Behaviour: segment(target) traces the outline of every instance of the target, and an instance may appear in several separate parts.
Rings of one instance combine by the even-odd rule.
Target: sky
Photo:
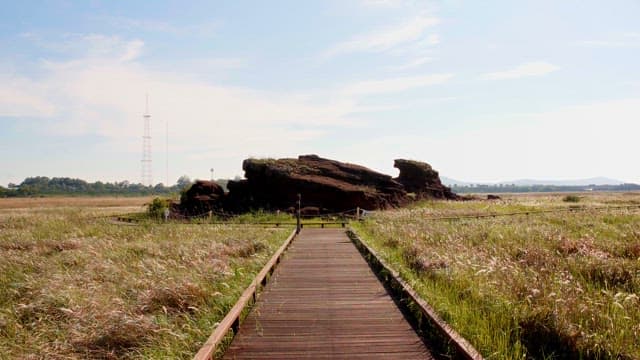
[[[464,181],[489,182],[524,178],[547,179],[573,179],[603,176],[640,184],[640,167],[637,158],[640,148],[640,1],[416,1],[408,0],[240,1],[1,1],[0,24],[0,184],[17,183],[30,176],[73,177],[93,181],[141,181],[143,118],[148,94],[152,134],[153,183],[173,183],[182,175],[200,179],[217,178],[242,176],[242,160],[249,157],[294,157],[309,154],[360,164],[394,176],[393,159],[406,158],[428,162],[442,175]]]

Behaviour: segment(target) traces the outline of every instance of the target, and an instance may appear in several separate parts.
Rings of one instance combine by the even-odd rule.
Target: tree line
[[[456,193],[519,193],[542,192],[573,192],[596,191],[636,191],[640,190],[640,185],[636,184],[604,185],[590,185],[586,186],[570,185],[522,185],[508,184],[488,185],[480,184],[471,186],[467,185],[462,186],[453,184],[451,187],[452,191]]]
[[[28,177],[19,184],[14,184],[10,183],[7,188],[0,186],[0,197],[22,197],[35,196],[68,195],[105,196],[111,195],[118,196],[169,195],[178,193],[193,183],[187,175],[180,177],[175,184],[171,186],[167,186],[161,183],[154,186],[149,186],[138,183],[130,183],[129,181],[113,182],[101,182],[103,181],[89,182],[81,179],[64,177],[57,177],[49,178],[45,176]]]
[[[132,183],[128,181],[114,182],[88,182],[82,179],[63,177],[57,177],[49,178],[44,176],[28,177],[19,184],[8,184],[7,188],[0,186],[0,197],[54,196],[59,195],[98,196],[128,196],[167,195],[178,194],[193,183],[188,176],[184,175],[179,178],[174,185],[168,186],[161,183],[152,186],[148,186],[138,183]],[[530,185],[501,184],[497,185],[478,185],[468,186],[452,185],[451,190],[456,193],[517,193],[540,192],[571,192],[594,191],[640,191],[640,185],[636,184],[576,186],[544,185]],[[216,182],[225,188],[228,180],[219,178]]]

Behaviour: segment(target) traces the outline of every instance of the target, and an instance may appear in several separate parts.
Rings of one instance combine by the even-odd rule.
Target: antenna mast
[[[171,186],[169,184],[169,128],[168,119],[166,122],[166,131],[165,136],[166,134],[165,141],[166,139],[165,145],[166,155],[165,164],[165,168],[166,182],[165,186],[167,187]]]
[[[149,110],[148,93],[146,96],[146,106],[144,116],[143,114],[144,124],[143,147],[141,165],[141,183],[144,185],[151,186],[153,185],[152,172],[152,161],[151,154],[152,156],[151,145],[151,123],[150,125],[151,115],[149,114]]]

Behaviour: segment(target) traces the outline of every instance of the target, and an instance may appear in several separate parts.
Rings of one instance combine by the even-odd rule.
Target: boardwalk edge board
[[[285,251],[297,235],[295,228],[282,245],[262,269],[253,281],[245,290],[231,309],[217,326],[193,359],[196,360],[204,360],[213,359],[216,349],[232,328],[236,334],[240,323],[242,312],[252,301],[255,303],[258,290],[266,285],[267,276],[272,274]]]
[[[439,336],[444,339],[454,348],[455,352],[454,359],[477,360],[483,360],[482,355],[465,339],[460,335],[436,313],[436,312],[425,300],[421,298],[413,288],[401,278],[400,274],[391,267],[370,247],[355,233],[353,229],[348,229],[348,235],[367,260],[375,269],[378,274],[385,273],[384,279],[393,286],[394,290],[398,290],[403,298],[411,301],[417,308],[417,309],[428,322],[431,328],[439,332]]]

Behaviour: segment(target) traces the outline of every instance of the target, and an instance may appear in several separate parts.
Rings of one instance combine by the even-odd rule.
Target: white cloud
[[[359,105],[359,99],[364,96],[401,91],[447,82],[452,74],[436,74],[365,81],[345,85],[337,91],[333,88],[304,93],[283,93],[258,91],[208,82],[182,74],[154,70],[145,66],[138,57],[145,45],[140,41],[92,34],[74,37],[81,40],[86,52],[65,61],[42,60],[38,72],[38,78],[30,79],[23,75],[8,79],[0,79],[0,116],[25,117],[23,125],[53,136],[61,135],[79,137],[94,135],[104,140],[96,151],[106,154],[112,153],[112,149],[138,155],[140,151],[140,140],[145,93],[149,93],[153,137],[162,139],[165,123],[169,123],[172,155],[192,165],[207,159],[220,165],[220,173],[231,176],[237,173],[237,159],[251,155],[262,156],[290,156],[293,148],[295,153],[315,151],[312,145],[329,131],[366,126],[366,113],[384,110],[383,107]],[[237,61],[211,59],[207,68],[237,66]],[[154,148],[162,148],[162,141],[155,141]],[[68,48],[73,55],[77,48]],[[38,118],[30,123],[28,117]]]
[[[39,117],[38,128],[53,135],[60,134],[75,136],[96,135],[105,138],[111,145],[120,149],[127,148],[132,152],[138,152],[145,93],[149,92],[153,127],[168,120],[172,125],[172,142],[183,144],[183,151],[199,153],[199,149],[209,149],[212,143],[228,152],[252,152],[257,154],[275,152],[283,146],[290,148],[295,144],[301,144],[322,135],[325,128],[355,126],[358,122],[349,115],[369,110],[356,105],[354,97],[338,97],[330,91],[307,94],[264,92],[209,83],[187,76],[149,69],[137,60],[143,46],[142,40],[125,41],[119,38],[93,34],[76,38],[82,40],[86,50],[82,56],[65,61],[42,61],[38,72],[42,74],[38,79],[31,80],[24,76],[0,79],[0,116]],[[219,67],[240,66],[239,60],[210,59],[206,67]]]
[[[559,69],[558,66],[545,62],[539,61],[541,62],[530,62],[522,64],[508,70],[483,74],[480,78],[484,80],[491,80],[514,79],[525,77],[541,76],[555,71]]]
[[[406,2],[406,0],[361,0],[361,4],[366,7],[398,7],[404,5]]]
[[[120,16],[92,16],[95,21],[103,22],[115,28],[131,31],[137,31],[161,33],[182,36],[182,35],[208,37],[216,35],[220,24],[216,21],[184,25],[165,21],[154,20],[142,18],[132,18]]]
[[[433,85],[442,84],[451,79],[455,75],[451,74],[431,74],[429,75],[400,77],[377,80],[372,80],[359,82],[347,85],[343,88],[342,93],[350,95],[368,95],[399,92],[411,89]]]
[[[440,43],[440,39],[439,35],[435,34],[430,34],[424,41],[425,43],[429,45],[436,45]]]
[[[433,61],[433,58],[429,56],[421,56],[406,63],[401,65],[395,66],[390,66],[389,69],[399,71],[412,69]]]
[[[117,60],[123,62],[131,61],[137,59],[142,53],[144,46],[144,41],[137,39],[125,40],[118,36],[107,35],[92,33],[88,34],[68,33],[61,36],[54,37],[32,32],[19,35],[24,39],[45,50],[84,61],[88,59],[107,59],[110,61]],[[49,63],[45,59],[44,63]]]
[[[66,41],[67,53],[71,47],[77,52],[84,53],[83,57],[90,58],[102,58],[113,59],[114,55],[117,56],[117,60],[121,62],[127,62],[137,59],[141,54],[144,46],[144,42],[138,39],[130,40],[124,40],[117,36],[107,36],[99,34],[90,34],[79,36],[73,36]]]
[[[143,94],[147,92],[151,95],[152,112],[162,119],[178,120],[185,127],[183,135],[189,144],[196,144],[203,133],[224,133],[230,136],[220,141],[233,141],[234,135],[269,134],[278,135],[276,129],[295,125],[302,126],[312,126],[343,123],[345,114],[353,110],[349,102],[314,105],[290,99],[285,95],[258,92],[246,89],[213,85],[170,74],[149,71],[137,65],[117,64],[91,64],[62,68],[51,76],[51,82],[56,84],[59,89],[58,102],[64,104],[68,116],[61,120],[58,129],[71,133],[96,133],[111,137],[120,136],[124,130],[134,134],[139,127],[136,122],[142,110]],[[190,133],[194,129],[198,129],[196,133]],[[186,139],[191,136],[196,139]]]
[[[133,41],[127,42],[124,50],[124,54],[120,57],[120,61],[126,62],[129,61],[134,60],[141,55],[144,44],[141,40],[135,40]]]
[[[41,84],[25,78],[20,78],[0,76],[0,113],[0,117],[46,117],[53,116],[56,112],[56,106],[44,96],[47,92]]]
[[[421,0],[360,0],[359,3],[362,7],[369,8],[386,10],[388,9],[403,8],[410,9],[427,10],[433,7],[427,1]]]
[[[437,25],[439,22],[439,18],[428,16],[419,16],[402,23],[356,36],[351,39],[337,44],[333,46],[324,52],[324,57],[328,58],[343,54],[358,52],[381,52],[386,51],[400,45],[410,43],[421,39],[425,30],[430,27]]]
[[[631,48],[640,47],[640,33],[624,33],[609,39],[588,40],[580,41],[577,44],[581,46],[590,47],[622,48]]]
[[[224,69],[236,69],[245,67],[247,64],[247,60],[242,58],[234,58],[231,57],[227,58],[203,58],[186,61],[190,64],[199,68]]]

